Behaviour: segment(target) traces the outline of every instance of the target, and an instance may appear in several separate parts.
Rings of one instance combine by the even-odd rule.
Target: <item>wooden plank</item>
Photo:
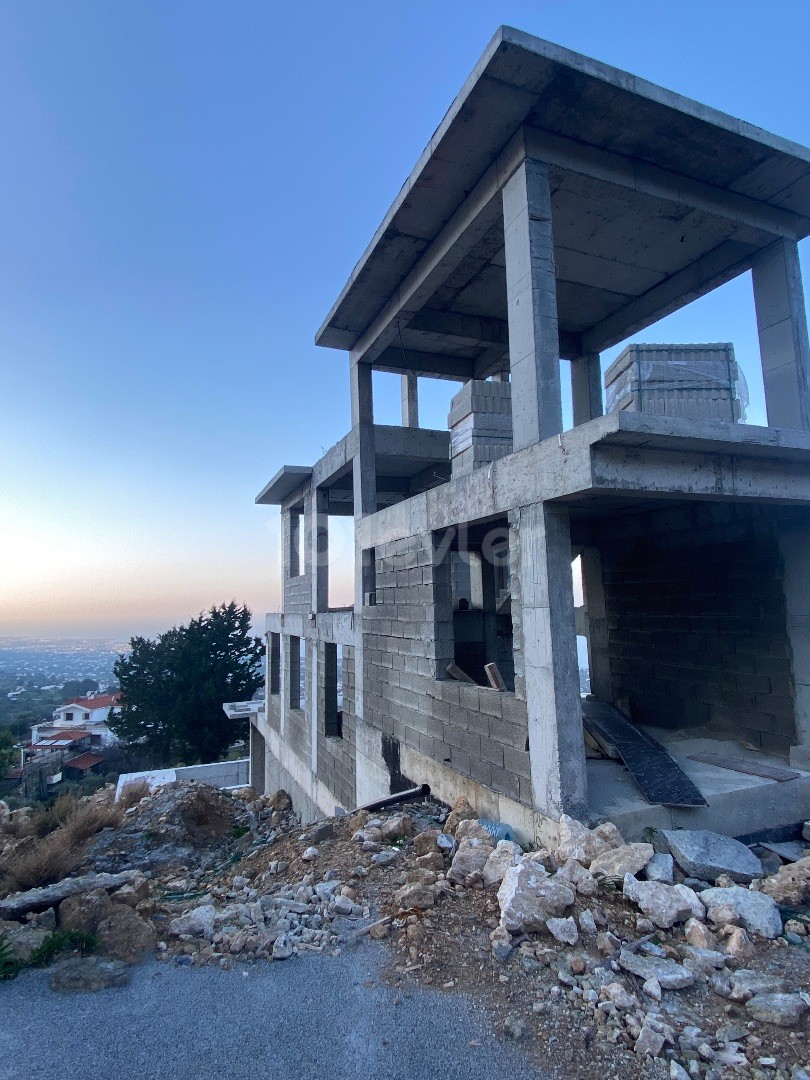
[[[464,683],[476,685],[475,680],[471,677],[453,662],[452,662],[446,666],[446,674],[451,678]]]
[[[502,692],[506,690],[506,686],[495,661],[484,665],[484,669],[491,687],[496,690]]]
[[[735,772],[759,776],[779,782],[783,782],[801,777],[801,773],[795,770],[771,765],[757,761],[749,761],[742,759],[730,758],[718,753],[706,753],[690,755],[691,760],[714,765]]]
[[[670,806],[702,806],[707,804],[702,794],[660,743],[647,733],[638,728],[615,707],[586,698],[583,702],[583,719],[591,733],[597,732],[616,747],[622,759],[645,797],[652,804]]]

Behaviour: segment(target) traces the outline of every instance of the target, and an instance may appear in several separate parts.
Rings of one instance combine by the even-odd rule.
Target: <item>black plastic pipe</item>
[[[366,804],[350,812],[353,813],[359,810],[374,811],[421,797],[425,797],[429,796],[431,790],[429,784],[423,784],[418,786],[386,797]]]

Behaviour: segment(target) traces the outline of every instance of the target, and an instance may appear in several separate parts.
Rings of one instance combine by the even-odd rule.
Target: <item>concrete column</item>
[[[781,527],[780,546],[784,563],[783,585],[786,603],[786,628],[792,655],[791,660],[795,699],[796,745],[790,750],[790,764],[798,768],[810,769],[810,523],[797,523]]]
[[[555,268],[548,166],[527,157],[503,188],[503,203],[509,342],[514,442],[515,451],[562,432],[562,417]]]
[[[328,492],[315,488],[310,495],[310,511],[309,515],[311,554],[311,610],[316,613],[328,611]]]
[[[768,421],[769,426],[800,430],[810,430],[810,349],[797,242],[781,238],[764,252],[752,269],[752,275]]]
[[[418,404],[418,383],[416,375],[410,373],[401,375],[401,391],[402,425],[407,427],[419,428]]]
[[[600,551],[594,547],[586,547],[581,554],[581,568],[584,604],[587,621],[587,636],[591,693],[598,700],[607,703],[613,703],[607,620]]]
[[[354,497],[354,513],[356,519],[377,511],[375,443],[373,407],[372,372],[371,364],[352,363],[350,372],[351,378],[351,407],[352,425],[357,437],[357,448],[353,463]]]
[[[587,811],[587,795],[582,718],[576,643],[569,519],[566,507],[540,503],[521,508],[519,522],[520,568],[520,606],[522,622],[529,745],[534,809],[540,813],[556,819],[563,813],[582,819]]]
[[[602,380],[600,358],[600,353],[589,353],[571,361],[571,378],[573,409],[573,424],[577,426],[603,415]]]

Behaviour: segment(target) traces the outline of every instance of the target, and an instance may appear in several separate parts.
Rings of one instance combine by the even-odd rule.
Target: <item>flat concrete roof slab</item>
[[[255,503],[261,505],[279,505],[311,478],[313,472],[312,467],[284,465],[256,497]]]
[[[561,332],[591,335],[590,347],[603,347],[650,323],[655,304],[628,308],[666,282],[668,295],[660,297],[656,318],[749,268],[754,255],[780,235],[810,235],[810,150],[610,66],[506,26],[496,33],[411,173],[316,337],[320,345],[348,350],[397,293],[404,280],[507,145],[522,128],[536,139],[535,152],[552,166],[553,206]],[[497,222],[458,272],[466,284],[430,301],[430,308],[503,319],[506,311]],[[425,348],[424,329],[404,342],[408,351]],[[436,339],[431,350],[450,356],[451,346]]]

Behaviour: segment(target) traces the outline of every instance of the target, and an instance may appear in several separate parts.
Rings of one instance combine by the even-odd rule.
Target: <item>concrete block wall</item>
[[[794,690],[779,538],[780,511],[777,507],[710,503],[687,503],[675,508],[625,515],[595,525],[594,530],[601,551],[613,695],[618,704],[629,697],[632,714],[638,721],[671,728],[688,727],[733,734],[766,750],[787,753],[796,739]]]
[[[305,709],[289,708],[289,699],[284,702],[285,712],[285,741],[296,755],[304,761],[311,762],[311,729]],[[285,634],[282,637],[282,652],[284,669],[288,676],[281,681],[286,693],[289,696],[289,674],[294,668],[291,664],[291,644],[294,639],[291,635]],[[311,646],[307,642],[306,659],[306,685],[307,705],[310,701],[312,668],[311,657]]]
[[[306,542],[310,525],[308,513],[301,513],[299,527],[304,538],[301,545],[302,557],[301,574],[290,578],[290,542],[291,527],[290,522],[291,510],[285,509],[282,513],[282,539],[283,611],[287,614],[305,615],[312,609],[311,560],[311,545]]]
[[[335,796],[336,801],[347,810],[355,807],[356,773],[356,719],[354,710],[355,692],[354,648],[343,646],[343,710],[342,737],[326,736],[325,729],[326,703],[326,666],[324,662],[325,642],[319,641],[316,646],[318,650],[317,727],[317,777]]]
[[[452,602],[449,559],[435,559],[433,537],[429,532],[393,541],[375,548],[376,605],[364,608],[364,718],[388,739],[411,748],[462,775],[529,807],[532,802],[529,757],[526,747],[528,726],[525,702],[514,695],[441,677],[453,655]],[[414,783],[424,782],[420,776],[410,776]]]

